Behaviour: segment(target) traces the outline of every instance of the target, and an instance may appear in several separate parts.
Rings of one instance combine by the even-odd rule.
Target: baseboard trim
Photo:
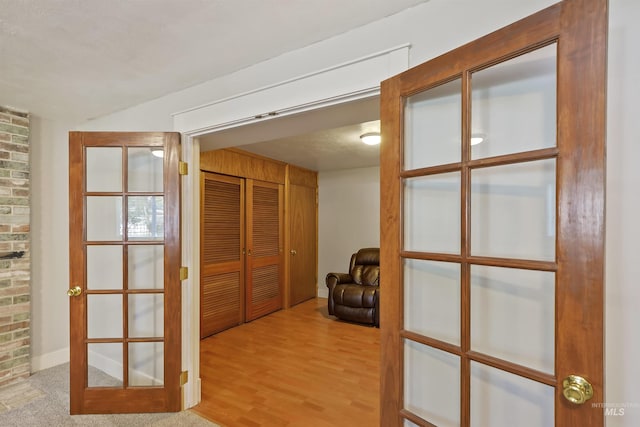
[[[32,356],[31,361],[31,373],[50,368],[65,363],[69,362],[70,358],[70,353],[69,346],[60,350],[43,354],[38,356]]]
[[[318,287],[317,297],[322,298],[328,298],[328,290],[325,286],[325,288]]]

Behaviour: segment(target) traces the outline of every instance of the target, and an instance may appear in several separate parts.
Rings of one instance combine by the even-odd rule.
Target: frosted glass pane
[[[405,312],[404,329],[457,345],[460,345],[460,265],[451,263],[406,259],[404,263],[404,296]]]
[[[128,347],[129,351],[129,386],[161,386],[164,382],[164,342],[148,342],[146,343],[129,343]]]
[[[555,261],[555,159],[546,160],[471,170],[471,255]]]
[[[110,245],[106,246],[87,246],[87,289],[122,289],[123,279],[123,259],[122,246],[118,245]]]
[[[121,387],[123,384],[123,343],[92,343],[87,346],[88,368],[88,387]]]
[[[86,215],[87,227],[86,232],[88,241],[122,241],[122,229],[123,225],[122,216],[122,198],[119,196],[90,196],[86,198]]]
[[[128,319],[129,337],[135,337],[156,338],[164,336],[164,295],[160,294],[135,294],[129,296]]]
[[[461,82],[459,79],[414,95],[408,98],[405,105],[404,114],[405,125],[404,134],[404,169],[407,170],[461,161]]]
[[[164,288],[164,245],[130,245],[128,248],[128,285],[129,289],[160,289]]]
[[[415,342],[405,340],[404,351],[404,395],[405,409],[440,427],[458,426],[460,421],[460,362],[458,357]]]
[[[472,136],[480,136],[484,138],[482,142],[472,146],[472,159],[474,159],[556,146],[556,45],[554,44],[472,74]]]
[[[87,316],[88,338],[122,338],[123,332],[123,324],[122,295],[116,294],[111,295],[87,295]]]
[[[139,148],[128,148],[128,191],[133,192],[163,192],[163,158],[153,155],[151,147],[141,147]]]
[[[456,172],[408,179],[404,180],[404,249],[409,251],[442,252],[460,254],[460,174]]]
[[[161,196],[132,196],[128,198],[128,222],[127,227],[129,240],[163,240],[164,236],[164,208],[163,204],[164,198]]]
[[[473,265],[471,269],[471,344],[472,350],[480,352],[529,367],[541,371],[554,374],[555,312],[555,275],[551,272],[534,271]]]
[[[514,427],[546,427],[554,425],[554,388],[549,386],[477,363],[471,362],[471,427]]]
[[[119,147],[86,147],[86,190],[89,192],[122,192],[122,149]]]

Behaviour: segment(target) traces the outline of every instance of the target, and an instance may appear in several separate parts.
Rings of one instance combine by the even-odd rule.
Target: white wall
[[[415,65],[552,4],[556,0],[432,0],[407,11],[300,50],[294,51],[230,75],[85,124],[80,128],[88,130],[172,130],[171,113],[324,68],[411,41],[410,64]],[[608,101],[607,244],[606,325],[607,383],[607,402],[640,404],[640,389],[635,386],[635,379],[640,377],[640,343],[638,329],[640,314],[636,307],[640,292],[637,282],[640,266],[637,260],[637,241],[640,236],[640,223],[634,219],[640,208],[640,193],[636,187],[640,179],[640,169],[634,163],[640,156],[638,120],[640,92],[637,77],[640,73],[640,56],[637,51],[640,34],[640,3],[636,0],[610,0],[609,78]],[[33,125],[33,252],[33,310],[33,357],[45,359],[68,346],[68,310],[64,292],[68,285],[67,148],[65,131],[71,127],[63,123],[42,122]],[[608,417],[608,427],[640,425],[640,408],[628,408],[623,417]]]
[[[640,192],[638,188],[640,173],[637,162],[640,157],[640,135],[639,114],[640,86],[637,79],[640,74],[640,56],[637,51],[640,40],[640,29],[637,24],[640,19],[640,3],[636,0],[610,0],[609,46],[608,61],[607,158],[606,250],[606,401],[612,403],[630,403],[636,407],[625,409],[625,415],[607,418],[607,427],[640,426],[640,390],[637,386],[637,380],[640,376],[640,313],[637,306],[640,299],[640,288],[638,281],[640,270],[638,243],[640,236],[640,222],[636,221],[640,208]]]
[[[31,214],[32,276],[32,317],[31,321],[32,345],[32,370],[36,371],[68,361],[69,357],[69,297],[65,294],[69,286],[69,224],[68,190],[69,186],[68,173],[68,130],[74,126],[70,123],[55,122],[38,117],[31,116],[31,143],[32,198]]]
[[[380,231],[380,193],[379,167],[353,169],[322,172],[318,174],[319,195],[318,224],[319,232],[318,251],[319,255],[318,264],[318,295],[327,298],[328,292],[325,282],[326,275],[330,272],[348,272],[349,263],[351,255],[361,248],[368,247],[379,247]]]

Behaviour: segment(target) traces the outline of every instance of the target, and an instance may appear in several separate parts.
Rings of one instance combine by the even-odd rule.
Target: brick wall
[[[0,106],[0,386],[29,375],[30,371],[30,214],[30,186],[29,139],[29,114],[11,110]]]

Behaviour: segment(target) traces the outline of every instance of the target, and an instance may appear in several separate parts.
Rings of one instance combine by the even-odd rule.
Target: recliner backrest
[[[378,286],[379,284],[379,248],[363,248],[351,256],[350,274],[354,282],[361,285]]]

